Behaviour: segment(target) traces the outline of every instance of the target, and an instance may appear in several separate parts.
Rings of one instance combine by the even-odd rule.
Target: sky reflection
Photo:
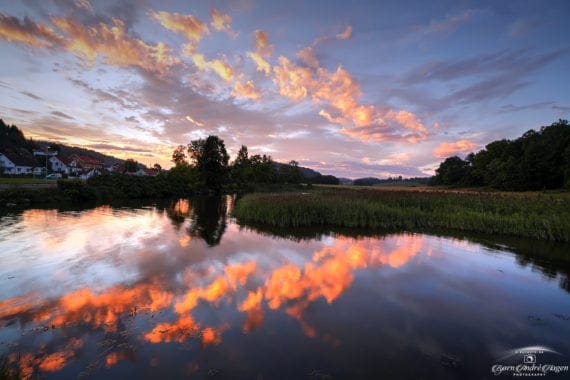
[[[500,348],[524,338],[529,328],[528,316],[538,314],[549,326],[529,334],[568,352],[569,323],[552,315],[570,315],[570,298],[553,280],[517,264],[512,256],[467,241],[416,234],[399,234],[380,237],[354,238],[346,236],[325,236],[320,239],[296,241],[263,235],[236,225],[227,217],[229,207],[226,200],[205,205],[183,199],[166,208],[114,209],[106,206],[79,212],[60,212],[53,210],[28,210],[9,218],[0,238],[0,329],[0,352],[20,368],[25,377],[37,373],[70,376],[121,377],[120,373],[149,376],[146,367],[159,368],[175,377],[197,372],[206,373],[216,364],[240,378],[260,373],[268,376],[279,367],[274,361],[260,358],[278,354],[283,347],[303,345],[297,350],[339,372],[353,370],[358,362],[367,371],[377,370],[373,364],[387,360],[384,352],[371,362],[361,351],[365,346],[375,351],[387,344],[400,359],[418,354],[418,350],[434,357],[448,350],[484,350],[477,356],[482,361]],[[166,362],[179,358],[186,351],[185,363],[167,367]],[[285,351],[282,366],[296,356]],[[318,347],[322,352],[319,360],[310,352]],[[116,366],[127,372],[111,372]],[[472,370],[481,363],[474,361]]]

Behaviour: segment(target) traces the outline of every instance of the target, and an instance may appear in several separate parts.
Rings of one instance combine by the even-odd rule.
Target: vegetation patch
[[[286,193],[249,194],[239,199],[232,213],[240,223],[260,223],[279,227],[290,228],[314,226],[331,226],[357,228],[374,228],[388,230],[402,229],[413,231],[442,228],[502,235],[507,235],[557,241],[570,241],[570,193],[508,193],[394,190],[378,188],[371,189],[363,188],[358,189],[336,187],[304,192]]]

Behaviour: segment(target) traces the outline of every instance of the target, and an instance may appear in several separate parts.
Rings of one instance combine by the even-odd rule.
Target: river
[[[21,378],[118,379],[128,378],[301,379],[376,378],[395,379],[468,379],[495,378],[493,366],[520,363],[557,364],[559,371],[545,374],[556,379],[570,375],[563,367],[570,365],[570,245],[483,236],[457,236],[447,233],[389,233],[349,231],[286,231],[240,226],[230,216],[233,197],[178,200],[164,205],[103,206],[81,209],[26,209],[0,215],[0,355],[4,372],[18,370]],[[512,378],[508,368],[500,374]]]

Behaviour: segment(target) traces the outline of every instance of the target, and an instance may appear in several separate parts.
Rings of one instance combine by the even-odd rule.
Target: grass
[[[250,194],[243,197],[236,204],[233,213],[240,223],[258,223],[284,228],[326,226],[418,231],[436,229],[447,229],[557,241],[570,241],[570,193],[522,193],[484,192],[422,188],[355,188],[335,186],[331,187],[320,187],[313,191],[301,193]]]
[[[19,178],[15,177],[11,178],[10,177],[6,177],[4,178],[0,178],[0,184],[12,184],[16,185],[23,184],[42,184],[46,183],[46,182],[45,178],[29,178],[31,177]],[[55,183],[58,181],[56,180],[48,180],[47,183]]]

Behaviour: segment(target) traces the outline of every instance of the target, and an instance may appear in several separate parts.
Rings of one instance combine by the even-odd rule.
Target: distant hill
[[[324,175],[319,172],[309,168],[300,166],[298,168],[301,175],[304,178],[315,184],[339,184],[339,180],[335,176],[329,175]],[[273,162],[274,170],[280,172],[283,166],[287,166],[289,164],[285,164],[277,162]]]
[[[106,167],[115,163],[124,164],[125,160],[119,159],[115,157],[103,154],[93,150],[70,146],[63,144],[46,141],[35,141],[31,139],[26,139],[22,130],[14,125],[8,125],[0,118],[0,150],[10,152],[26,159],[30,159],[42,163],[43,159],[38,160],[33,154],[33,150],[45,150],[46,146],[50,146],[50,149],[58,151],[58,156],[67,157],[74,154],[91,156],[103,162]]]
[[[366,177],[364,178],[355,179],[352,183],[356,186],[390,186],[399,185],[405,186],[422,185],[428,185],[430,181],[431,177],[424,177],[402,178],[403,177],[393,178],[381,179],[373,177]]]
[[[117,158],[113,156],[103,154],[94,150],[77,147],[69,146],[63,144],[46,141],[36,141],[36,143],[42,151],[46,146],[50,146],[50,149],[53,150],[58,151],[58,156],[65,157],[70,156],[74,154],[81,155],[85,155],[93,157],[104,163],[105,166],[109,166],[116,163],[123,165],[125,160]]]

